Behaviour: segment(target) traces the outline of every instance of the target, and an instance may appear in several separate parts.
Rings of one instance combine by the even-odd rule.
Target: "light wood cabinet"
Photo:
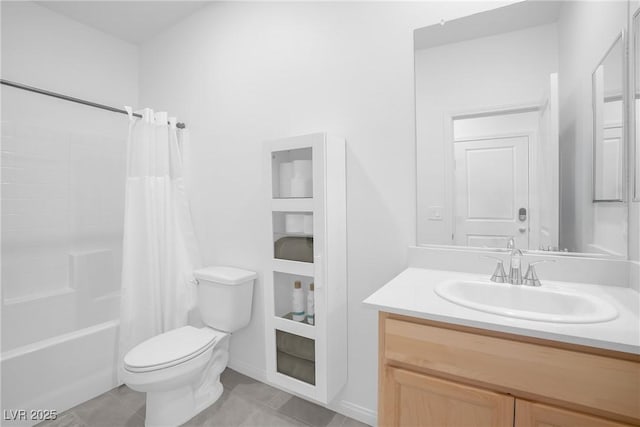
[[[401,369],[388,367],[387,371],[385,388],[392,390],[393,404],[389,406],[388,418],[392,425],[420,427],[437,426],[470,426],[483,425],[497,427],[513,427],[514,397],[489,391]]]
[[[571,426],[590,427],[622,427],[627,425],[613,421],[589,415],[555,407],[539,403],[531,402],[525,400],[517,399],[516,403],[515,418],[515,425],[519,427],[567,427]]]
[[[379,329],[379,401],[378,424],[383,427],[464,426],[606,427],[640,425],[640,356],[453,325],[385,313],[381,313]]]

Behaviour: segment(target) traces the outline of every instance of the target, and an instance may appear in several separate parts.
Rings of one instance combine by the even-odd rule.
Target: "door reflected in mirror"
[[[527,248],[536,237],[531,235],[530,227],[540,236],[540,227],[544,226],[546,235],[557,233],[551,229],[558,221],[556,205],[548,224],[539,224],[540,212],[533,213],[535,221],[530,220],[529,192],[536,189],[535,182],[536,166],[530,159],[537,159],[539,164],[552,163],[552,159],[543,159],[532,152],[538,145],[544,147],[558,138],[545,138],[539,131],[540,121],[546,119],[537,108],[529,110],[510,110],[490,111],[476,117],[454,117],[453,122],[453,189],[454,199],[453,214],[456,219],[454,241],[456,245],[505,248],[509,239],[513,237],[517,248]],[[542,244],[553,244],[555,240],[550,239]],[[550,202],[558,200],[552,197]],[[553,152],[558,151],[555,145]]]
[[[610,202],[623,201],[625,193],[625,144],[623,119],[625,108],[623,96],[624,67],[623,46],[623,34],[620,34],[595,69],[592,76],[593,98],[593,112],[594,136],[593,140],[594,172],[594,202]]]
[[[627,25],[628,9],[625,1],[603,2],[525,1],[436,25],[418,29],[414,32],[417,180],[417,244],[467,246],[483,248],[504,248],[511,237],[520,249],[585,253],[627,258],[627,207],[625,203],[594,203],[594,196],[623,199],[625,186],[623,73],[625,57],[623,37],[612,47],[611,43]],[[596,114],[592,106],[592,90],[596,77],[600,95]],[[594,133],[596,115],[601,127]]]

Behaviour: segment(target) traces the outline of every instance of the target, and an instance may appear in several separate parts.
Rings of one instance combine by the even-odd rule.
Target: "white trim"
[[[538,102],[523,102],[525,103],[488,106],[480,106],[463,110],[450,111],[447,115],[454,120],[504,115],[509,114],[516,114],[539,111],[543,106]]]
[[[51,291],[34,294],[29,294],[24,296],[4,298],[3,301],[3,305],[10,305],[21,304],[48,298],[70,294],[76,292],[76,289],[69,287],[63,287],[65,288],[58,289]]]
[[[626,255],[611,250],[601,245],[594,243],[588,243],[586,248],[590,248],[594,253],[612,257],[615,258],[622,258]]]
[[[252,365],[240,361],[236,361],[229,359],[227,367],[242,374],[261,382],[271,385],[267,379],[267,374],[266,369],[259,369]]]
[[[523,254],[538,255],[559,256],[564,257],[587,258],[595,260],[607,260],[626,261],[626,258],[613,258],[604,254],[583,252],[544,251],[533,249],[522,249]],[[480,252],[504,254],[511,252],[505,248],[486,248],[480,247],[460,246],[440,244],[420,244],[415,246],[409,246],[409,248],[420,248],[464,252]]]
[[[64,334],[59,335],[22,346],[0,353],[0,362],[4,362],[21,356],[45,349],[54,345],[58,345],[93,334],[93,333],[112,328],[118,328],[120,322],[116,319]]]
[[[336,412],[371,426],[377,426],[377,410],[370,409],[346,400],[341,400],[329,407]]]

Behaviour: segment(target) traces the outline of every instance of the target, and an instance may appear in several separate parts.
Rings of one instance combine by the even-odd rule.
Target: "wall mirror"
[[[632,94],[634,109],[635,134],[632,146],[633,164],[633,190],[632,188],[633,201],[640,202],[640,8],[634,13],[632,22],[633,32],[632,48],[633,52],[632,77]]]
[[[624,202],[594,203],[594,183],[599,182],[598,197],[622,200],[626,184],[623,163],[625,118],[621,86],[625,56],[624,39],[618,36],[628,26],[628,1],[599,2],[577,1],[524,1],[440,24],[417,29],[414,33],[417,181],[417,244],[422,245],[442,245],[484,248],[504,248],[511,237],[520,249],[554,251],[627,258],[628,205]],[[602,143],[594,157],[594,112],[592,108],[594,71],[601,66],[598,135]],[[616,142],[608,145],[615,131],[620,133]]]
[[[624,115],[625,105],[623,97],[624,83],[624,34],[620,33],[602,59],[597,65],[592,75],[593,145],[593,202],[619,202],[624,200],[626,191],[625,184],[626,168]]]

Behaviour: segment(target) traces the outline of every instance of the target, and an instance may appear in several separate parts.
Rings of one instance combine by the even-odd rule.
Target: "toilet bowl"
[[[165,426],[176,426],[185,422],[215,402],[224,391],[219,376],[227,366],[230,333],[247,325],[250,319],[253,282],[257,273],[231,267],[211,267],[194,272],[198,285],[198,304],[205,327],[186,326],[169,331],[146,340],[129,351],[124,357],[123,382],[134,390],[146,393],[146,414],[145,423],[146,427]]]

